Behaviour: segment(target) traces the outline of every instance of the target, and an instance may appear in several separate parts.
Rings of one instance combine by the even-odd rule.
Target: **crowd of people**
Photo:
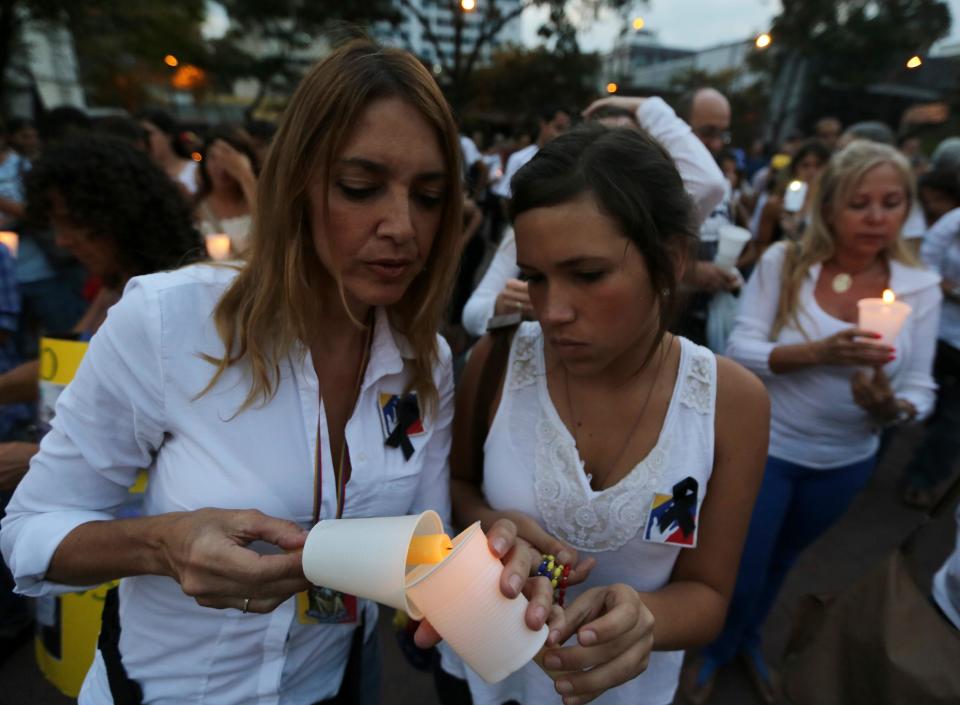
[[[503,566],[499,589],[508,598],[527,595],[526,625],[550,630],[542,656],[499,683],[486,683],[423,621],[408,648],[428,654],[442,705],[669,704],[680,689],[691,703],[708,703],[718,671],[738,658],[747,666],[762,702],[776,702],[777,680],[761,654],[761,628],[800,553],[837,521],[870,478],[891,428],[926,422],[925,439],[903,473],[902,500],[928,508],[953,478],[960,438],[960,138],[946,139],[926,159],[916,142],[877,122],[850,125],[826,116],[770,153],[730,148],[730,102],[708,86],[668,103],[660,97],[608,97],[584,106],[545,106],[526,140],[464,134],[430,72],[410,54],[356,39],[334,50],[305,76],[277,124],[216,125],[196,139],[160,110],[96,121],[69,107],[0,128],[0,229],[18,234],[16,253],[0,243],[0,487],[3,503],[0,639],[11,646],[31,628],[30,600],[120,579],[107,598],[96,656],[78,697],[81,705],[276,702],[285,705],[373,704],[380,691],[376,604],[344,598],[336,615],[303,614],[309,591],[299,558],[308,530],[323,519],[438,512],[452,533],[479,520]],[[82,364],[42,430],[37,421],[40,335],[90,341]],[[912,310],[894,340],[858,323],[858,302],[890,290]],[[933,602],[948,622],[960,630],[960,546],[934,580]],[[750,231],[736,267],[715,262],[726,228]],[[537,570],[546,555],[570,568],[564,604]],[[118,515],[143,468],[148,480],[139,513]],[[206,242],[226,235],[230,261],[211,261]]]

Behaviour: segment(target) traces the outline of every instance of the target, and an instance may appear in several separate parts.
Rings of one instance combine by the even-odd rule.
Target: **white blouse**
[[[947,280],[960,284],[960,207],[943,215],[926,233],[920,253],[924,263]],[[942,312],[939,335],[939,339],[960,350],[960,302],[949,298],[945,298]]]
[[[696,518],[706,495],[714,463],[716,379],[716,358],[709,350],[682,338],[676,384],[655,446],[619,483],[598,492],[592,488],[573,438],[557,412],[547,389],[542,333],[539,324],[533,321],[520,326],[513,342],[501,400],[484,445],[483,493],[490,506],[497,511],[517,510],[535,519],[545,530],[598,562],[585,582],[567,590],[567,605],[589,588],[623,582],[641,592],[653,592],[666,586],[682,549],[696,545],[699,525],[682,541],[672,527],[658,532],[656,516],[667,508],[674,486],[690,477],[698,484],[695,496]],[[486,684],[441,643],[444,669],[468,680],[475,705],[498,705],[512,699],[526,705],[559,705],[561,701],[550,678],[533,662],[498,684]],[[595,702],[601,705],[666,705],[673,701],[684,652],[652,652],[647,670],[635,679],[605,692]]]
[[[223,266],[196,265],[173,272],[134,278],[94,338],[73,383],[61,394],[52,426],[10,504],[0,532],[4,555],[22,593],[35,596],[82,589],[44,580],[55,548],[72,529],[86,522],[111,519],[142,467],[150,469],[143,510],[148,515],[210,507],[255,509],[309,527],[312,517],[316,444],[322,451],[322,520],[335,514],[335,487],[326,416],[310,352],[304,345],[281,363],[278,391],[271,401],[236,414],[248,391],[248,378],[240,366],[231,367],[212,391],[196,399],[214,371],[198,354],[222,355],[223,348],[210,314],[236,271]],[[268,705],[305,705],[333,696],[340,686],[354,626],[299,624],[292,598],[265,615],[201,607],[169,577],[147,575],[122,579],[120,587],[121,653],[128,675],[142,686],[145,702],[157,705]],[[449,348],[440,339],[440,361],[433,373],[440,395],[436,413],[423,419],[423,433],[411,437],[415,452],[407,462],[400,448],[385,447],[384,401],[403,392],[409,376],[411,354],[407,342],[390,328],[385,311],[378,309],[369,362],[358,401],[344,432],[353,460],[343,517],[402,515],[432,509],[449,518],[448,467],[453,390]],[[112,703],[103,662],[98,654],[80,694],[80,705]],[[376,606],[365,604],[368,630],[376,625]]]
[[[779,242],[770,247],[764,254],[740,295],[740,310],[727,343],[727,354],[763,378],[772,403],[769,455],[808,467],[824,469],[844,466],[871,457],[879,447],[879,435],[867,411],[854,403],[850,381],[857,367],[820,365],[780,374],[771,372],[768,357],[777,346],[817,341],[855,326],[827,314],[816,301],[813,293],[822,266],[812,266],[801,286],[798,298],[802,331],[791,321],[774,339],[771,335],[778,305],[787,243]],[[884,367],[897,396],[913,403],[921,420],[932,411],[937,386],[931,375],[942,296],[937,273],[891,261],[889,288],[913,309],[895,342],[896,359]]]

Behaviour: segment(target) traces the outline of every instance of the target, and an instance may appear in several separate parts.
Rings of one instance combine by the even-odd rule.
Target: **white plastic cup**
[[[408,598],[459,656],[488,683],[499,682],[529,662],[545,644],[549,631],[545,624],[539,631],[533,631],[526,626],[524,615],[529,603],[524,595],[511,600],[500,592],[500,579],[503,569],[501,561],[490,552],[486,536],[477,522],[453,539],[453,550],[444,561],[435,565],[418,567],[411,572],[407,586]]]
[[[906,319],[912,310],[911,306],[898,300],[890,302],[885,302],[879,298],[867,298],[858,301],[858,328],[877,333],[882,337],[879,342],[892,347]]]
[[[407,611],[413,619],[422,619],[422,615],[409,605],[406,596],[407,568],[406,559],[413,536],[444,533],[442,520],[436,512],[428,510],[419,515],[389,517],[321,520],[309,533],[303,549],[302,563],[305,576],[311,583],[375,601],[382,604]]]
[[[716,265],[724,269],[731,269],[735,266],[746,244],[752,237],[751,232],[741,227],[730,225],[720,227],[718,234],[718,249],[714,261]]]

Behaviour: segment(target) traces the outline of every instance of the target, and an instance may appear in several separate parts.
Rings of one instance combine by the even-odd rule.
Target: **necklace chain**
[[[598,478],[595,487],[602,487],[604,482],[608,479],[619,464],[628,447],[630,441],[638,428],[648,406],[665,357],[669,347],[663,348],[662,343],[655,373],[647,391],[644,401],[637,416],[623,441],[619,450],[614,460],[602,478]],[[579,425],[572,405],[569,384],[569,374],[564,366],[564,384],[567,407],[570,413],[574,440],[579,455],[580,445],[577,429]],[[595,479],[593,474],[588,472],[588,478]]]

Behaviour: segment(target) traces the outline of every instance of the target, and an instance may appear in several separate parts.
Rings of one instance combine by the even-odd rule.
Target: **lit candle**
[[[410,600],[454,651],[479,675],[490,684],[500,681],[530,661],[544,645],[548,634],[547,625],[535,632],[526,626],[524,615],[529,601],[522,594],[513,599],[506,598],[500,591],[500,579],[505,566],[489,549],[487,538],[478,521],[453,539],[453,551],[439,564],[414,568],[407,576],[407,593]]]
[[[880,342],[892,347],[896,338],[912,309],[908,304],[896,300],[894,293],[888,289],[883,292],[882,298],[872,298],[862,299],[857,302],[859,315],[858,320],[858,328],[876,333],[881,336]]]
[[[445,534],[415,535],[411,541],[407,554],[406,562],[411,565],[422,564],[435,564],[441,562],[449,553],[453,547],[450,537]]]
[[[231,243],[229,236],[225,234],[209,234],[205,239],[207,251],[212,260],[224,260],[230,255]]]
[[[13,257],[17,257],[19,239],[17,232],[7,231],[2,231],[0,234],[0,241],[8,250]]]

